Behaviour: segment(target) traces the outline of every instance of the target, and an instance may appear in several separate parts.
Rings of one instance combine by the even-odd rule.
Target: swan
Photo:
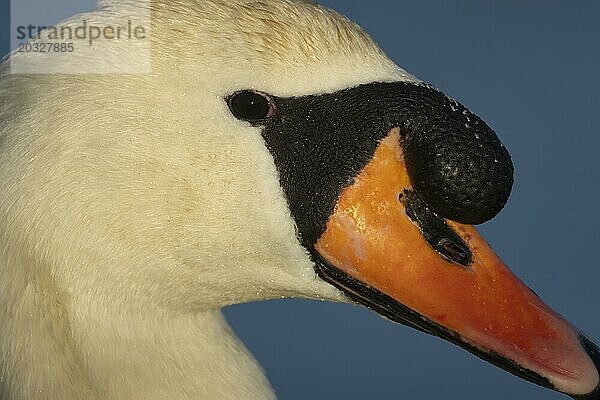
[[[78,68],[109,67],[125,58],[127,66],[143,70],[147,55],[152,67],[140,74],[11,74],[16,65],[62,72],[68,60],[60,57],[40,59],[31,54],[13,54],[0,68],[0,398],[4,400],[39,399],[275,399],[274,393],[256,361],[227,325],[220,308],[249,301],[294,297],[362,304],[392,320],[448,340],[522,378],[580,399],[599,400],[599,347],[545,305],[506,268],[472,226],[493,218],[505,205],[512,186],[513,167],[507,151],[490,127],[460,104],[393,64],[362,29],[334,12],[307,1],[277,0],[130,0],[106,1],[96,11],[66,20],[64,25],[93,21],[107,24],[150,13],[151,53],[135,46],[118,53],[107,40],[80,49]]]

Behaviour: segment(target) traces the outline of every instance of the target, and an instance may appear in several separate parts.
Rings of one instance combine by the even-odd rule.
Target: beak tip
[[[600,371],[600,347],[592,341],[586,336],[580,332],[579,336],[582,346],[592,361],[597,371]],[[583,395],[575,395],[570,397],[576,400],[600,400],[600,382],[593,391],[587,394]]]

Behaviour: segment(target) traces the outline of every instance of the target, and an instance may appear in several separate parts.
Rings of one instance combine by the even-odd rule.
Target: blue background
[[[517,170],[514,191],[507,208],[494,220],[480,229],[511,268],[553,307],[594,338],[600,340],[600,316],[598,312],[600,200],[598,158],[600,144],[598,124],[600,89],[599,64],[600,2],[514,1],[495,2],[467,1],[401,1],[321,0],[361,24],[399,65],[461,101],[493,127],[510,150]],[[445,342],[382,319],[359,307],[303,301],[279,301],[235,306],[226,311],[229,321],[265,368],[281,399],[388,399],[560,399],[564,397],[522,381]],[[8,13],[5,0],[0,1],[1,54],[8,51]]]

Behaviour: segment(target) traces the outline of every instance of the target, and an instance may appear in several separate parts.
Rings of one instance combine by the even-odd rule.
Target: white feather
[[[7,61],[0,71],[0,396],[3,400],[136,399],[268,399],[274,397],[258,365],[229,329],[218,310],[229,304],[284,297],[346,301],[340,292],[317,278],[307,253],[296,238],[295,227],[280,187],[276,169],[257,129],[232,118],[222,97],[244,87],[284,96],[327,92],[369,82],[415,79],[391,63],[362,30],[338,15],[308,2],[220,0],[151,2],[151,72],[143,74],[9,75]],[[85,18],[104,23],[144,12],[135,2],[101,1],[102,10],[67,21],[75,25]],[[80,54],[82,64],[122,62],[142,62],[145,54],[137,54],[135,47],[115,53],[104,43]],[[61,60],[49,58],[44,68],[62,68]]]

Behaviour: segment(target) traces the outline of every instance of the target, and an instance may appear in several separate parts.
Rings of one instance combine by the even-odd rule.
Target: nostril
[[[447,258],[451,261],[459,264],[464,266],[468,266],[469,264],[468,250],[464,248],[460,245],[454,242],[448,238],[443,238],[438,245],[438,250],[442,256]]]
[[[399,197],[400,202],[404,205],[407,215],[420,230],[425,240],[440,256],[448,261],[467,268],[472,262],[472,254],[467,245],[457,233],[442,219],[433,213],[414,191],[406,190]]]

